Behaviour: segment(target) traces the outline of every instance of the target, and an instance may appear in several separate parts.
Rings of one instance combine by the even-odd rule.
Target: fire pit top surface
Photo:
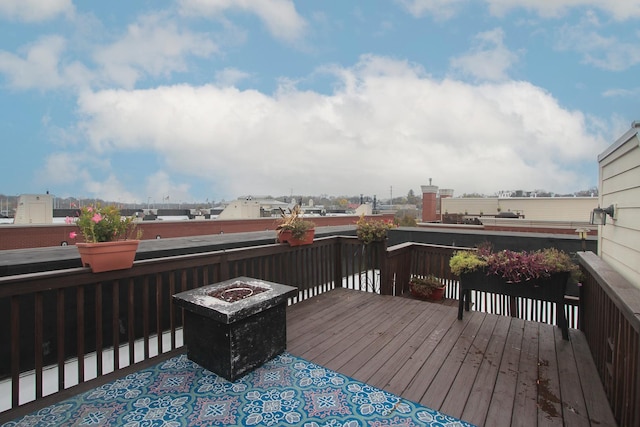
[[[235,282],[235,283],[210,291],[208,295],[221,300],[225,302],[232,303],[266,291],[269,289],[263,287],[259,287],[243,282]]]
[[[246,277],[240,277],[194,289],[173,295],[174,302],[179,306],[226,324],[235,322],[258,312],[266,310],[284,302],[290,297],[296,294],[297,288],[272,282]]]

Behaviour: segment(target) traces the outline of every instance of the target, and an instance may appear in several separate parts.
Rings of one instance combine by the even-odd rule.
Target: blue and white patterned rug
[[[194,363],[184,355],[177,356],[148,369],[139,371],[90,391],[5,424],[3,426],[124,426],[128,427],[191,426],[301,426],[305,427],[472,426],[467,423],[357,381],[294,356],[284,353],[233,383],[229,382]]]

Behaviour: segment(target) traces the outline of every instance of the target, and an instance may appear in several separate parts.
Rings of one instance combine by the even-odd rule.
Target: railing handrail
[[[275,252],[284,253],[291,250],[288,246],[280,244],[270,244],[247,247],[224,249],[199,253],[178,255],[135,261],[131,269],[111,271],[102,273],[98,276],[91,272],[90,268],[81,267],[7,276],[0,277],[0,298],[28,294],[38,291],[57,289],[91,284],[97,282],[119,280],[132,278],[158,272],[157,266],[180,262],[182,267],[190,267],[202,265],[202,260],[208,258],[212,260],[223,257],[228,261],[235,261],[252,258]],[[351,236],[328,236],[315,239],[314,242],[318,243],[341,239],[356,239]],[[45,290],[40,286],[24,285],[28,283],[38,282],[46,280],[48,285]],[[159,270],[172,270],[168,267]],[[73,276],[73,280],[69,280],[69,276]]]
[[[592,252],[580,252],[578,255],[582,269],[585,274],[581,291],[581,308],[585,315],[581,317],[580,328],[584,334],[609,403],[617,422],[622,426],[640,426],[640,407],[638,403],[640,396],[640,290],[605,261]]]
[[[636,332],[640,334],[640,288],[635,286],[600,257],[592,252],[577,252],[581,264],[596,281],[611,300],[617,307]]]

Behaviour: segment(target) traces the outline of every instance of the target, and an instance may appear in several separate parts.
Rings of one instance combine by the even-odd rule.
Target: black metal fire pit
[[[288,298],[296,294],[298,288],[246,277],[239,277],[230,280],[198,288],[173,295],[174,302],[184,309],[184,339],[189,359],[230,381],[234,381],[286,350],[286,310]]]

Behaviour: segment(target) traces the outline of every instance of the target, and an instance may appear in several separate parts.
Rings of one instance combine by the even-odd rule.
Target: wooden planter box
[[[239,277],[233,279],[172,295],[176,305],[184,308],[184,337],[188,358],[203,367],[230,381],[234,381],[286,350],[286,310],[288,298],[296,294],[298,288],[246,277]],[[234,302],[228,302],[210,295],[229,289],[235,289],[244,285],[263,289],[259,293]]]
[[[556,322],[562,331],[563,339],[568,340],[568,324],[564,307],[564,302],[569,272],[556,273],[547,278],[534,279],[517,283],[508,283],[501,277],[494,275],[487,275],[484,270],[471,273],[464,273],[460,275],[458,319],[463,319],[463,309],[469,312],[471,292],[473,290],[505,295],[513,297],[519,297],[551,302],[556,304]]]

